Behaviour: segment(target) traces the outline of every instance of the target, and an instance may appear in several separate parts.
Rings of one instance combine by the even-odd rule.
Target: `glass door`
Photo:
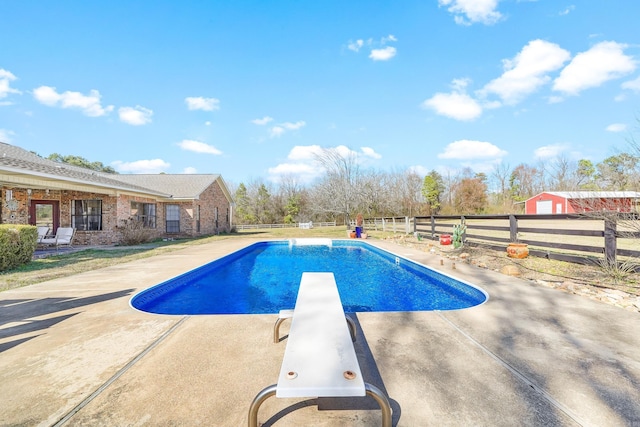
[[[50,234],[54,234],[59,225],[59,206],[57,201],[48,201],[32,200],[30,207],[30,219],[29,224],[37,226],[48,226],[50,230]]]

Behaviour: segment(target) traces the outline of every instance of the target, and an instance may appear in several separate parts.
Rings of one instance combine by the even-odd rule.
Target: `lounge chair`
[[[72,247],[72,241],[75,234],[75,228],[67,227],[58,227],[57,231],[55,236],[42,238],[39,243],[40,245],[45,246],[55,246],[57,251],[60,246],[67,246]]]
[[[47,226],[37,226],[37,231],[38,235],[37,239],[37,243],[40,244],[42,240],[43,239],[47,237],[49,233],[49,229],[51,229]]]

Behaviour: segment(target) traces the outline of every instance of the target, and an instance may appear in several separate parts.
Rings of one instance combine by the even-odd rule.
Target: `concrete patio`
[[[200,245],[162,255],[0,293],[0,425],[5,426],[242,426],[247,424],[247,410],[256,393],[276,381],[286,343],[272,344],[272,327],[276,315],[164,316],[141,313],[128,306],[132,294],[233,251],[256,240],[236,239]],[[365,380],[386,391],[392,405],[394,426],[640,426],[640,315],[635,313],[466,264],[440,266],[439,256],[381,241],[369,242],[482,287],[491,297],[484,305],[466,310],[442,312],[357,313],[356,349]],[[367,398],[294,400],[270,398],[260,409],[259,420],[264,426],[379,426],[381,413],[374,401]]]

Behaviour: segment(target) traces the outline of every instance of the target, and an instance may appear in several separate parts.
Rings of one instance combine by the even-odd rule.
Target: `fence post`
[[[466,241],[466,227],[463,228],[462,239],[462,240],[463,245]],[[466,222],[466,220],[465,216],[461,216],[461,226],[464,226]]]
[[[405,216],[405,234],[409,234],[410,232],[410,226],[409,217],[407,216]]]
[[[512,242],[517,242],[518,240],[518,236],[517,238],[518,231],[517,218],[513,215],[509,215],[510,238],[511,243]]]
[[[616,261],[617,243],[616,237],[617,231],[617,222],[613,219],[609,218],[605,218],[604,229],[604,240],[605,258],[607,265],[615,265]]]
[[[434,239],[435,237],[435,219],[434,215],[431,215],[430,219],[431,221],[431,239]]]

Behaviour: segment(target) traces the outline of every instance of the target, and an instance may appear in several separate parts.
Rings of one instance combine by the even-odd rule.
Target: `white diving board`
[[[376,387],[364,382],[353,344],[352,335],[347,324],[333,273],[311,273],[305,272],[302,276],[286,347],[277,384],[267,387],[257,395],[251,405],[249,413],[249,427],[257,427],[257,416],[260,405],[269,397],[274,395],[281,398],[334,397],[354,397],[370,395],[377,401],[382,410],[382,426],[391,427],[391,410],[387,397]]]
[[[325,246],[332,247],[332,239],[326,238],[290,238],[289,241],[289,246]]]

